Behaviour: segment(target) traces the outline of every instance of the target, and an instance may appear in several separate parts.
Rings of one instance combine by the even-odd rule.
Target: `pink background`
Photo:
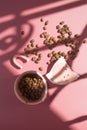
[[[87,1],[85,0],[36,0],[32,1],[27,0],[23,0],[19,3],[18,0],[0,0],[0,130],[87,130],[87,57],[87,45],[82,44],[82,40],[87,37]],[[65,86],[57,86],[53,85],[47,81],[48,85],[48,96],[44,103],[35,106],[31,106],[25,105],[19,101],[16,97],[14,93],[14,82],[17,76],[23,72],[33,69],[37,71],[39,66],[43,66],[44,70],[41,72],[43,76],[49,71],[49,67],[46,66],[47,56],[48,50],[43,47],[42,41],[43,40],[39,38],[39,34],[42,32],[42,28],[43,24],[39,21],[42,16],[45,20],[49,20],[48,31],[52,35],[56,36],[57,35],[55,27],[62,19],[65,23],[69,25],[73,33],[73,34],[77,33],[81,35],[80,42],[81,42],[80,49],[79,53],[73,62],[72,66],[73,70],[81,74],[81,78],[75,82]],[[25,64],[21,63],[23,65],[23,69],[16,69],[12,62],[13,55],[23,53],[23,50],[33,37],[38,44],[38,41],[41,48],[40,51],[42,54],[42,59],[39,64],[35,64],[31,62]],[[21,29],[25,32],[23,36],[20,35]],[[59,46],[56,50],[63,48]]]

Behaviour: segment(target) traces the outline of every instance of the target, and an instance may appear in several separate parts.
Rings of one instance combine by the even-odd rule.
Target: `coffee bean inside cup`
[[[40,78],[37,74],[26,74],[26,75],[22,77],[18,84],[18,88],[21,93],[22,96],[28,100],[30,101],[28,102],[32,102],[36,101],[41,100],[41,99],[44,95],[45,91],[45,86],[42,79],[41,80],[41,76]]]

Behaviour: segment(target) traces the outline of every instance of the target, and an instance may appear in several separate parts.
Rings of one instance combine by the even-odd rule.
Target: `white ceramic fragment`
[[[65,85],[74,81],[78,79],[80,75],[73,71],[67,63],[65,59],[63,58],[65,57],[60,57],[53,66],[49,73],[46,74],[46,76],[50,81],[51,82],[54,84],[61,85]]]
[[[27,63],[29,60],[26,56],[22,55],[18,55],[20,54],[16,55],[13,57],[13,62],[18,68],[22,69],[24,67],[22,65],[18,63],[17,58],[20,58],[26,60]]]

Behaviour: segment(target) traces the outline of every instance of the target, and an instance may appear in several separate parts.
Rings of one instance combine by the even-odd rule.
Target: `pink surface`
[[[48,50],[44,48],[42,44],[42,40],[39,38],[39,34],[42,32],[42,28],[43,24],[39,21],[42,16],[45,20],[49,20],[48,31],[52,35],[56,36],[56,31],[55,26],[63,19],[67,25],[68,24],[73,32],[73,34],[78,33],[81,35],[80,41],[87,37],[87,4],[86,0],[58,0],[60,1],[54,0],[37,0],[29,2],[28,0],[18,2],[18,0],[13,1],[9,0],[5,1],[6,0],[0,0],[0,57],[0,130],[54,130],[87,130],[87,62],[86,58],[87,54],[87,45],[83,44],[80,45],[80,51],[73,63],[72,68],[81,75],[81,78],[77,81],[65,86],[56,86],[48,82],[48,96],[45,102],[39,105],[33,106],[29,106],[25,105],[18,100],[14,94],[14,82],[17,76],[23,72],[31,69],[38,70],[38,66],[43,66],[44,70],[41,72],[44,76],[50,68],[46,64]],[[38,43],[39,41],[41,47],[40,51],[42,54],[43,58],[40,63],[36,65],[30,61],[31,62],[25,64],[21,63],[23,65],[23,69],[19,69],[15,68],[12,62],[12,59],[15,54],[23,53],[24,48],[29,42],[33,37]],[[21,30],[24,30],[25,33],[22,37],[20,34]],[[61,49],[60,45],[57,49]]]

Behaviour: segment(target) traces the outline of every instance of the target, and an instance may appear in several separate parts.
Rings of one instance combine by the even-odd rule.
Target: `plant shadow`
[[[22,11],[27,9],[34,8],[39,6],[44,5],[58,1],[56,0],[48,0],[44,1],[40,0],[35,0],[34,2],[30,1],[21,1],[21,4],[19,1],[15,1],[7,0],[8,1],[2,0],[4,1],[1,0],[0,9],[2,10],[0,14],[1,17],[11,14],[14,15],[15,18],[14,19],[10,21],[6,21],[1,23],[0,32],[3,32],[11,27],[15,27],[16,29],[16,34],[14,35],[8,35],[1,39],[0,44],[0,49],[3,51],[5,51],[13,45],[15,46],[13,50],[9,52],[4,53],[1,57],[0,60],[0,70],[2,73],[0,79],[1,81],[0,86],[1,90],[0,99],[0,107],[1,105],[0,114],[0,129],[3,130],[9,129],[9,130],[13,129],[13,130],[17,129],[16,130],[22,129],[21,130],[27,129],[26,130],[32,129],[31,130],[37,129],[40,130],[49,130],[47,129],[54,130],[71,130],[73,129],[69,128],[69,125],[74,122],[79,122],[87,119],[85,118],[81,118],[75,121],[72,121],[65,123],[62,118],[58,115],[54,114],[50,107],[49,107],[52,101],[55,97],[65,86],[62,86],[62,87],[50,84],[48,80],[48,87],[58,87],[58,88],[52,96],[47,95],[49,96],[48,97],[44,103],[36,106],[29,106],[29,107],[19,102],[16,98],[14,94],[13,86],[14,82],[17,77],[13,75],[11,71],[6,68],[3,63],[13,58],[14,55],[19,51],[21,47],[23,47],[26,42],[31,36],[34,30],[34,28],[32,24],[26,22],[30,19],[39,17],[45,15],[61,11],[76,7],[82,5],[86,4],[86,1],[81,1],[66,5],[54,8],[39,12],[37,12],[34,14],[25,16],[27,17],[22,17],[20,14]],[[29,32],[28,32],[26,37],[21,39],[20,32],[22,24],[27,24],[29,29]],[[79,77],[82,79],[87,77],[87,74],[82,74],[84,75]],[[10,38],[11,39],[12,39],[9,43],[9,45],[7,45],[6,40]],[[50,65],[47,70],[47,72],[51,70],[52,65]],[[83,34],[82,40],[85,36],[86,30],[85,33],[83,31],[82,36]],[[42,51],[47,48],[42,49]],[[12,62],[11,60],[11,64],[13,64]]]

